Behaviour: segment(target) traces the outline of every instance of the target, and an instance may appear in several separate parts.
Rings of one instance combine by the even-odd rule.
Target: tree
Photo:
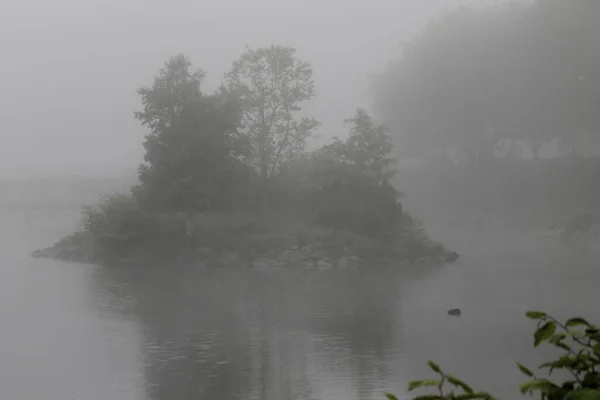
[[[313,202],[319,223],[337,228],[345,229],[372,236],[388,235],[393,238],[397,236],[399,223],[403,216],[401,203],[397,200],[401,194],[389,184],[388,179],[395,171],[390,168],[395,161],[390,155],[393,147],[385,126],[376,124],[364,109],[358,109],[353,117],[345,121],[350,124],[350,136],[344,142],[336,137],[330,145],[325,146],[312,157],[311,181],[315,184],[313,191]]]
[[[464,7],[449,13],[431,23],[413,42],[406,45],[400,59],[393,63],[381,77],[376,93],[376,107],[384,123],[392,128],[403,149],[420,156],[453,150],[469,161],[476,162],[491,159],[502,141],[519,141],[528,144],[535,156],[542,144],[557,138],[565,139],[580,131],[592,132],[600,131],[600,104],[597,98],[600,64],[600,54],[591,43],[600,31],[592,16],[600,13],[600,3],[587,0],[564,1],[540,0],[531,4],[501,3],[486,7]]]
[[[396,161],[390,155],[393,149],[392,139],[388,134],[388,130],[386,126],[376,124],[370,115],[363,109],[358,108],[352,118],[345,120],[345,122],[351,125],[348,139],[343,143],[337,136],[331,145],[325,146],[324,150],[333,152],[338,157],[340,162],[345,163],[349,163],[355,166],[365,173],[373,174],[377,181],[382,182],[392,176],[395,171],[390,170],[390,166]]]
[[[170,59],[154,81],[152,88],[142,88],[137,91],[142,97],[143,111],[136,113],[136,117],[151,129],[144,142],[146,163],[138,168],[141,185],[133,190],[141,204],[151,209],[162,211],[192,211],[220,209],[228,206],[238,185],[244,178],[244,167],[242,159],[244,148],[237,131],[240,113],[237,102],[225,93],[221,92],[206,96],[200,89],[203,72],[190,73],[191,63],[183,54]]]
[[[181,111],[186,101],[197,99],[202,96],[200,86],[206,74],[200,69],[191,72],[192,63],[188,57],[181,53],[170,58],[159,72],[158,76],[154,78],[153,87],[141,87],[136,91],[142,98],[143,111],[133,113],[136,118],[141,121],[142,125],[151,129],[149,137],[156,136],[168,128]]]
[[[304,150],[307,139],[320,124],[313,118],[297,118],[297,114],[301,109],[301,103],[314,97],[315,91],[310,64],[297,59],[293,48],[273,45],[269,47],[255,50],[248,48],[233,65],[232,70],[226,74],[225,86],[228,91],[237,95],[241,99],[242,115],[242,132],[248,137],[252,152],[251,162],[260,176],[263,186],[262,195],[266,197],[267,183],[278,175],[289,166],[290,162]]]

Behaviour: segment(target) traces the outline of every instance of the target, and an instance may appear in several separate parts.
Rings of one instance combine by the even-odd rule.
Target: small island
[[[104,265],[167,265],[183,263],[209,267],[246,267],[260,269],[291,267],[326,269],[345,269],[362,265],[432,263],[455,262],[459,255],[430,239],[419,223],[402,208],[401,193],[389,183],[395,172],[392,141],[385,126],[377,124],[365,110],[359,108],[348,121],[349,133],[345,139],[334,137],[331,143],[311,152],[306,150],[307,141],[320,124],[313,118],[299,117],[302,103],[315,96],[311,64],[297,59],[293,47],[271,46],[255,50],[246,48],[214,94],[201,91],[204,72],[194,70],[188,58],[182,54],[170,58],[149,87],[139,88],[143,108],[134,115],[149,131],[144,141],[145,163],[139,167],[139,183],[127,194],[112,195],[97,205],[83,208],[82,229],[46,249],[33,251],[32,256]]]

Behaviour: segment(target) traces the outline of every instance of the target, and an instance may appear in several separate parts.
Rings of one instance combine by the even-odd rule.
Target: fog
[[[143,152],[141,145],[145,132],[132,117],[141,105],[135,89],[149,83],[168,57],[179,52],[189,55],[194,64],[207,72],[206,90],[213,90],[246,45],[256,47],[279,44],[297,47],[299,57],[313,63],[318,97],[305,108],[323,123],[319,133],[325,137],[343,134],[342,122],[357,106],[369,107],[368,92],[371,75],[381,72],[392,56],[399,51],[398,43],[409,38],[424,25],[426,18],[445,8],[461,4],[460,0],[379,0],[371,2],[319,1],[314,0],[301,2],[261,0],[251,2],[235,1],[204,2],[183,0],[168,1],[44,0],[2,0],[0,4],[0,38],[3,60],[0,67],[2,117],[0,121],[0,169],[5,176],[25,175],[120,174],[135,169],[141,160]]]
[[[444,371],[497,398],[512,398],[532,375],[514,363],[520,361],[542,378],[547,372],[535,367],[571,346],[560,360],[577,380],[560,384],[560,373],[551,376],[561,388],[541,398],[580,400],[577,394],[600,387],[597,331],[591,324],[598,315],[600,268],[600,46],[600,3],[593,0],[478,1],[462,0],[287,1],[97,0],[0,0],[0,258],[0,396],[9,399],[195,400],[199,399],[314,400],[377,399],[392,391],[400,398],[413,398],[409,381],[436,377],[426,361],[439,362]],[[553,334],[576,325],[587,328],[581,333]]]

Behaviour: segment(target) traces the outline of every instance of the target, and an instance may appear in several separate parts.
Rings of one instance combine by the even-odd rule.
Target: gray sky
[[[169,56],[179,52],[188,53],[195,65],[207,71],[206,89],[213,89],[246,45],[253,47],[274,44],[290,45],[297,48],[298,56],[313,63],[317,85],[317,99],[306,108],[323,123],[320,133],[326,138],[345,132],[340,120],[351,116],[356,107],[369,107],[368,87],[370,76],[380,71],[399,50],[398,42],[409,38],[422,27],[428,17],[447,7],[453,7],[467,0],[373,0],[360,2],[347,0],[226,0],[214,1],[190,0],[0,0],[0,47],[2,55],[0,66],[0,176],[66,174],[114,174],[133,171],[141,161],[143,152],[141,145],[144,132],[131,113],[140,107],[136,87],[151,83],[153,77]]]

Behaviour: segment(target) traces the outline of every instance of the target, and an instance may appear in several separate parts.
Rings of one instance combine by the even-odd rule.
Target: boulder
[[[330,269],[334,267],[334,264],[328,259],[322,259],[318,261],[316,265],[318,270],[326,270]]]
[[[277,261],[272,259],[265,258],[256,260],[252,263],[252,267],[257,270],[267,271],[268,270],[272,270],[278,268],[281,264]]]
[[[294,265],[301,264],[307,258],[305,253],[296,249],[288,249],[282,251],[278,256],[278,260],[282,262],[288,263]]]
[[[450,251],[446,253],[445,257],[445,261],[449,263],[454,263],[460,256],[457,252],[453,251]]]

